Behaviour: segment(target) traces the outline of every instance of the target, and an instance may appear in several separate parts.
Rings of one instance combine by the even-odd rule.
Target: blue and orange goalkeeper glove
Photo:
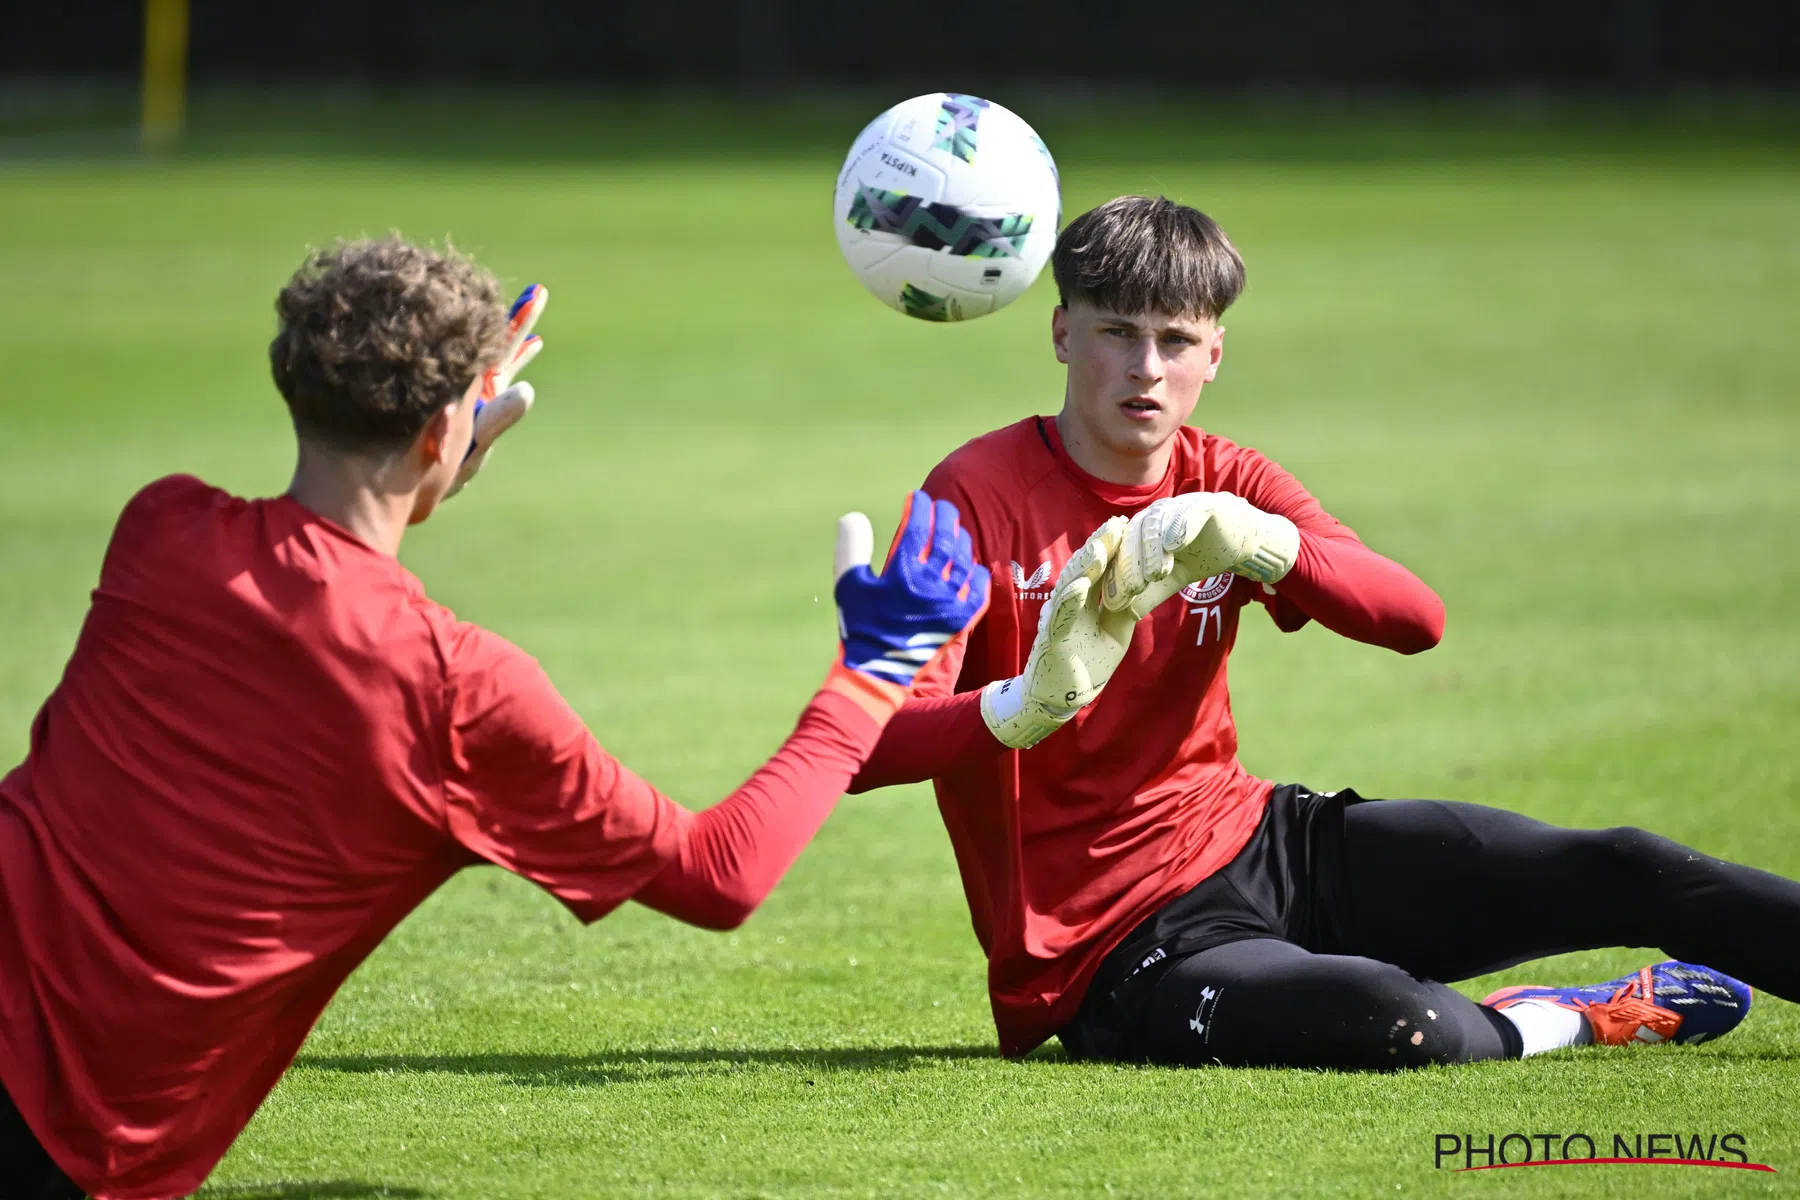
[[[989,569],[974,563],[972,542],[954,505],[917,491],[910,493],[885,567],[878,576],[869,566],[874,537],[867,517],[856,512],[840,519],[835,563],[841,654],[825,687],[849,696],[881,723],[906,702],[916,675],[943,652],[954,637],[977,621],[987,607],[990,589]]]
[[[509,342],[499,361],[484,374],[476,402],[473,436],[469,450],[445,498],[456,495],[481,468],[495,440],[527,414],[536,396],[530,383],[513,381],[519,372],[542,350],[542,339],[531,332],[547,301],[547,290],[540,284],[531,284],[521,293],[508,312]]]

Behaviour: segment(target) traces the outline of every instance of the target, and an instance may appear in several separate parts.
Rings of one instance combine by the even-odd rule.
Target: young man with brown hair
[[[868,522],[854,513],[839,525],[840,655],[784,745],[731,796],[695,815],[607,755],[527,654],[432,602],[395,557],[404,532],[462,486],[532,399],[528,385],[508,385],[540,344],[529,332],[545,296],[535,285],[506,314],[491,276],[462,258],[387,238],[314,253],[280,294],[270,363],[298,435],[298,466],[285,496],[245,501],[183,475],[150,483],[121,512],[75,652],[32,727],[29,756],[0,786],[0,1190],[8,1199],[183,1196],[199,1186],[279,1078],[336,988],[402,918],[463,866],[492,862],[544,886],[585,923],[632,899],[698,926],[731,928],[759,904],[821,825],[922,668],[985,607],[989,581],[950,505],[912,494],[884,574],[870,572]]]
[[[1077,1057],[1375,1069],[1515,1056],[1591,1041],[1694,1041],[1728,1032],[1749,1009],[1749,987],[1713,969],[1672,961],[1593,988],[1511,988],[1477,1005],[1443,984],[1549,954],[1602,946],[1659,944],[1679,958],[1701,958],[1788,999],[1800,1000],[1800,883],[1704,856],[1638,829],[1567,831],[1491,807],[1417,800],[1379,801],[1257,780],[1240,765],[1224,670],[1244,608],[1257,603],[1286,632],[1314,621],[1341,635],[1410,655],[1436,645],[1445,621],[1440,599],[1406,568],[1372,551],[1269,457],[1186,423],[1222,358],[1224,313],[1244,286],[1244,264],[1220,227],[1201,212],[1161,199],[1127,195],[1074,219],[1052,258],[1061,301],[1051,317],[1055,355],[1069,367],[1062,409],[973,439],[932,470],[925,488],[956,503],[996,584],[989,612],[917,681],[916,696],[890,723],[852,790],[932,779],[989,969],[989,990],[1003,1052],[1020,1056],[1054,1035]],[[1078,689],[1042,686],[1043,631],[1086,626]],[[1086,544],[1052,590],[1045,586],[1084,537]],[[1068,590],[1071,574],[1093,583],[1076,598]]]

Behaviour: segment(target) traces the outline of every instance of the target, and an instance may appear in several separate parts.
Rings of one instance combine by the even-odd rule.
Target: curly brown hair
[[[408,444],[435,413],[464,394],[478,374],[502,354],[508,329],[496,278],[450,247],[438,252],[391,235],[380,239],[346,241],[311,252],[276,298],[279,329],[269,349],[272,374],[300,436],[352,451],[389,452]]]
[[[1245,284],[1245,264],[1220,226],[1203,212],[1162,197],[1127,195],[1114,199],[1072,220],[1059,237],[1052,258],[1052,270],[1064,306],[1077,299],[1125,316],[1154,312],[1217,319],[1239,297]]]

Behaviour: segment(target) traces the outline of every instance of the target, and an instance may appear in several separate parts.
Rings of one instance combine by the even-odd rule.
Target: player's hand
[[[547,290],[540,284],[531,284],[523,291],[508,311],[509,342],[499,361],[484,374],[477,400],[471,445],[446,497],[454,496],[478,473],[495,441],[525,415],[534,401],[535,393],[529,382],[513,383],[516,376],[542,349],[542,340],[532,330],[547,301]]]
[[[1233,493],[1187,493],[1155,502],[1132,518],[1116,562],[1106,575],[1104,604],[1111,612],[1129,610],[1138,618],[1190,584],[1230,571],[1270,586],[1285,576],[1299,556],[1299,530],[1286,517],[1263,511]]]
[[[1129,524],[1123,516],[1108,519],[1068,561],[1041,610],[1037,632],[1024,673],[1011,679],[990,683],[982,693],[981,708],[983,719],[999,741],[1016,750],[1032,746],[1071,719],[1080,708],[1094,701],[1124,658],[1138,617],[1129,607],[1110,611],[1101,602],[1100,584],[1118,555]]]
[[[874,537],[867,516],[853,512],[840,519],[835,560],[835,590],[841,638],[841,668],[857,676],[854,689],[863,696],[881,699],[889,714],[903,704],[919,671],[943,652],[950,641],[980,618],[989,601],[990,571],[974,562],[972,541],[954,505],[917,491],[909,493],[886,567],[877,575],[869,566]]]

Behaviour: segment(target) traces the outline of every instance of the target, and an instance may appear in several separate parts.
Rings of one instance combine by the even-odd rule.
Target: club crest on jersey
[[[1026,575],[1023,566],[1015,560],[1010,563],[1013,583],[1020,599],[1029,600],[1044,600],[1049,598],[1052,569],[1051,563],[1047,561],[1040,563],[1030,576]]]
[[[1220,599],[1228,593],[1236,576],[1231,573],[1223,573],[1188,585],[1182,589],[1180,595],[1191,604],[1210,604]]]

